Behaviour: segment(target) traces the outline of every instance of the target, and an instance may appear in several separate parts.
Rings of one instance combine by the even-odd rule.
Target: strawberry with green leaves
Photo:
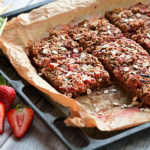
[[[21,105],[17,105],[16,108],[11,109],[7,114],[7,119],[10,126],[14,134],[17,138],[22,138],[24,136],[31,124],[34,116],[34,113],[32,109],[30,108],[23,108],[19,106]]]
[[[0,100],[4,105],[6,113],[7,112],[14,101],[16,96],[16,92],[12,87],[8,86],[3,76],[0,76]]]

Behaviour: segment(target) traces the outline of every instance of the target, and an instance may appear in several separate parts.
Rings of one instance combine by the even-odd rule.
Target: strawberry
[[[1,135],[4,131],[4,126],[5,114],[5,110],[4,105],[1,101],[0,104],[0,133]]]
[[[0,85],[0,100],[4,105],[6,113],[7,112],[14,101],[16,96],[16,92],[12,87],[5,85]]]
[[[9,111],[8,111],[7,115],[7,119],[10,126],[14,134],[17,138],[22,138],[25,134],[32,122],[34,115],[34,113],[32,109],[30,108],[21,108],[20,105],[17,105],[16,108],[14,108]]]

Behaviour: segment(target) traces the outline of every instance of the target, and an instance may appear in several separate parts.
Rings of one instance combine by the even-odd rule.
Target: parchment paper
[[[63,26],[66,24],[70,24],[78,22],[86,18],[89,18],[95,16],[102,16],[104,12],[118,7],[124,7],[129,6],[138,2],[138,0],[89,0],[58,0],[54,2],[32,11],[30,13],[22,14],[7,23],[0,39],[0,47],[3,51],[19,74],[21,76],[31,84],[41,91],[50,96],[54,100],[60,104],[66,107],[70,110],[71,116],[64,122],[68,125],[82,127],[96,127],[100,130],[105,131],[110,131],[122,129],[130,127],[144,123],[150,121],[150,112],[140,112],[138,107],[122,109],[121,110],[120,105],[127,103],[130,101],[127,95],[119,91],[120,90],[114,91],[112,90],[118,88],[113,86],[106,89],[102,89],[93,93],[92,95],[80,97],[76,100],[65,96],[56,91],[53,87],[38,75],[35,69],[31,64],[25,52],[24,48],[29,40],[35,41],[44,37],[48,36],[48,30],[57,26]],[[119,106],[114,108],[113,102],[118,102]],[[146,3],[150,0],[145,0]]]

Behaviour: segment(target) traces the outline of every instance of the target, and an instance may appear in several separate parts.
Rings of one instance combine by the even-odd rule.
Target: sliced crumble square
[[[105,16],[109,21],[120,28],[126,37],[134,40],[137,42],[150,53],[150,4],[147,4],[139,3],[135,5],[128,8],[121,8],[115,9],[112,11],[106,13]]]
[[[135,40],[137,42],[150,53],[150,4],[144,4],[140,2],[140,3],[137,4],[133,6],[129,7],[129,10],[133,11],[131,12],[133,13],[137,16],[139,20],[143,20],[144,22],[143,26],[139,27],[136,31],[135,33],[131,34],[131,39]]]
[[[102,87],[110,85],[110,81],[108,72],[107,72],[97,58],[85,52],[83,52],[82,48],[79,47],[78,43],[72,40],[65,32],[56,31],[52,33],[51,32],[49,37],[35,43],[28,47],[27,49],[31,60],[37,69],[40,75],[41,75],[56,89],[60,92],[68,96],[72,97],[76,97],[86,93],[90,94],[92,90],[98,89]]]
[[[131,9],[127,8],[117,8],[109,12],[107,12],[106,11],[105,16],[111,23],[120,28],[123,33],[131,33],[131,34],[135,32],[136,32],[137,28],[138,30],[139,28],[144,26],[145,19],[146,21],[148,18],[147,16],[137,13],[138,14],[133,13]]]
[[[113,41],[117,39],[122,37],[123,35],[119,29],[113,25],[108,22],[104,17],[101,18],[97,20],[91,21],[85,21],[75,26],[71,29],[70,28],[69,34],[72,38],[73,40],[77,41],[84,50],[90,53],[94,50],[96,46],[100,45],[106,41],[108,42]]]
[[[73,54],[75,53],[70,54],[65,58],[67,59],[63,59],[54,63],[50,63],[47,68],[42,69],[41,71],[44,75],[56,89],[62,93],[72,97],[76,97],[83,94],[87,92],[89,95],[91,91],[91,90],[98,89],[101,87],[107,86],[109,83],[109,77],[108,73],[104,69],[102,65],[97,59],[97,58],[89,54],[83,52],[79,54]]]
[[[148,53],[140,46],[135,42],[132,40],[124,38],[123,38],[119,40],[114,41],[116,42],[105,43],[100,46],[99,45],[95,51],[93,51],[93,54],[99,58],[107,69],[124,89],[134,96],[136,96],[141,99],[145,103],[149,105],[150,105],[150,83],[142,81],[147,79],[143,77],[142,78],[141,74],[146,74],[146,75],[150,73],[150,57]],[[150,78],[146,80],[150,81]]]

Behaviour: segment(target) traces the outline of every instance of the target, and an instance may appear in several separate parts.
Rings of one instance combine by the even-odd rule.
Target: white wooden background
[[[33,123],[31,127],[25,136],[25,137],[20,140],[17,140],[12,134],[7,122],[7,120],[5,124],[5,133],[2,135],[0,135],[0,149],[3,150],[51,150],[65,150],[67,149],[62,143],[52,132],[48,130],[40,120],[35,116]],[[104,150],[150,150],[150,129],[149,129],[145,131],[134,135],[127,138],[114,143],[104,148]],[[3,6],[4,6],[8,4],[13,4],[13,6],[8,10],[10,11],[16,9],[42,1],[43,0],[4,0]],[[22,100],[17,97],[15,103],[22,103]]]

